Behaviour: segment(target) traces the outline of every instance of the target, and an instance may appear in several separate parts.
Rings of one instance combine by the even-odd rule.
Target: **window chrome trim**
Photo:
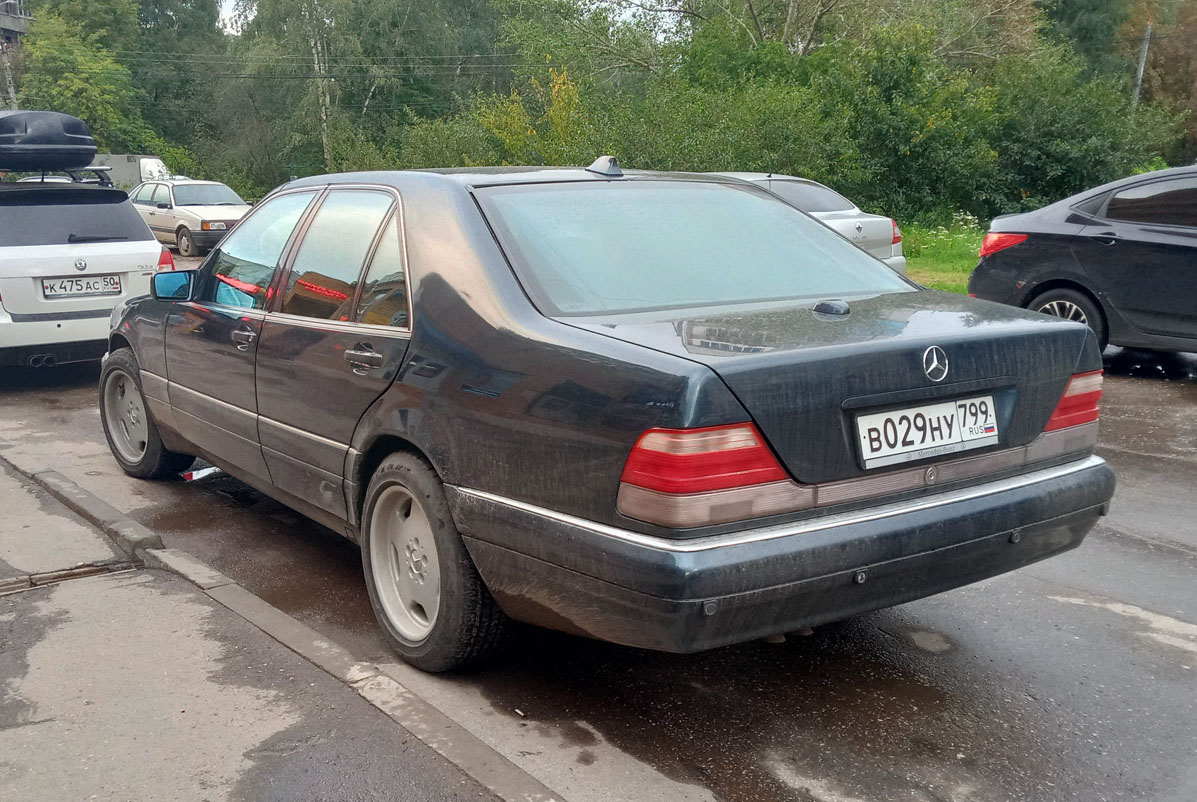
[[[815,520],[776,525],[752,530],[684,540],[673,539],[639,533],[561,513],[487,492],[458,486],[451,486],[461,494],[518,510],[605,537],[648,548],[675,553],[696,553],[812,533],[843,526],[850,526],[923,511],[1029,486],[1093,469],[1105,464],[1104,460],[1094,454],[1083,459],[1012,477],[919,499],[897,502],[865,510],[828,515]]]

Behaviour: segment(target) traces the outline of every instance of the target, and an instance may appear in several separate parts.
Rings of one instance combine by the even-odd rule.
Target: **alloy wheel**
[[[122,370],[114,370],[107,377],[104,387],[104,413],[113,442],[121,457],[131,464],[138,463],[144,456],[148,447],[149,431],[148,422],[141,394],[131,377]]]
[[[427,637],[435,625],[441,600],[439,555],[430,525],[422,506],[407,489],[399,485],[391,485],[379,495],[370,519],[369,549],[374,582],[380,604],[388,620],[404,639],[417,643]]]

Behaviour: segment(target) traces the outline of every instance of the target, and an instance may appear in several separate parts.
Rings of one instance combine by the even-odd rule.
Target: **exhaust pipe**
[[[47,354],[40,354],[29,357],[28,361],[28,365],[35,368],[42,367],[54,367],[56,364],[56,359],[53,355]]]

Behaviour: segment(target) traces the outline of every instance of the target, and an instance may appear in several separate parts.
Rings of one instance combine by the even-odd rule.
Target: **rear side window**
[[[648,180],[616,182],[582,182],[481,188],[475,191],[524,287],[546,315],[576,316],[786,300],[909,291],[913,288],[893,271],[826,227],[763,190],[748,184]]]
[[[154,188],[153,184],[144,184],[137,188],[131,196],[131,200],[135,203],[140,204],[148,204]]]
[[[384,230],[383,235],[373,257],[361,292],[358,310],[358,321],[362,323],[405,328],[409,326],[406,278],[398,232],[397,213],[391,219]]]
[[[0,193],[0,247],[62,245],[92,242],[153,240],[152,234],[123,191],[102,189],[95,190],[82,187],[45,188],[41,185],[30,185],[31,189]]]
[[[794,181],[772,180],[769,185],[770,189],[789,203],[806,212],[819,212],[850,211],[856,207],[853,203],[832,190],[823,186]]]
[[[204,299],[228,306],[261,309],[266,305],[268,289],[283,250],[300,218],[317,193],[313,191],[283,195],[265,202],[221,243],[220,247],[210,258],[212,281],[203,295]]]
[[[1138,185],[1118,192],[1110,199],[1105,216],[1111,219],[1140,223],[1173,225],[1197,227],[1197,176],[1193,176]]]
[[[322,203],[306,233],[291,267],[284,291],[281,312],[325,320],[349,321],[352,311],[352,305],[364,262],[382,222],[393,203],[393,198],[389,193],[371,191],[344,190],[332,192]]]

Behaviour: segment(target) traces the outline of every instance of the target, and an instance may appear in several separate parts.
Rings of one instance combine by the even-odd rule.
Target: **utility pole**
[[[1144,72],[1151,38],[1152,24],[1150,21],[1146,27],[1145,33],[1142,42],[1134,85],[1132,100],[1132,109],[1137,108],[1140,98]]]
[[[18,105],[12,73],[10,61],[10,49],[8,43],[0,43],[0,59],[3,63],[3,70],[6,83],[6,90],[10,110],[18,110]]]

